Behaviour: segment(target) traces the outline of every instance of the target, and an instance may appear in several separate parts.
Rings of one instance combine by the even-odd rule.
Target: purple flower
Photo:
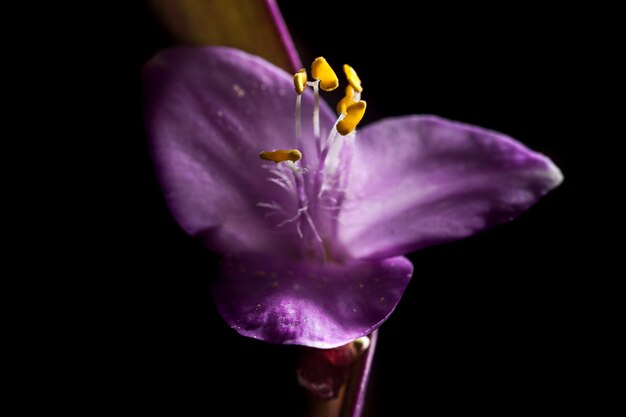
[[[343,136],[336,134],[337,117],[323,101],[319,107],[319,135],[312,120],[314,98],[309,88],[301,97],[301,125],[294,129],[294,77],[260,58],[232,49],[217,47],[193,48],[174,48],[159,53],[145,66],[144,75],[147,96],[146,123],[157,173],[169,207],[184,230],[224,258],[212,288],[216,304],[223,318],[242,335],[276,343],[299,344],[322,348],[336,347],[372,332],[392,313],[411,277],[414,265],[401,255],[435,244],[466,237],[513,218],[562,181],[561,172],[551,161],[503,134],[433,116],[407,116],[382,120]],[[275,163],[259,159],[259,151],[299,149],[303,158],[297,162]]]

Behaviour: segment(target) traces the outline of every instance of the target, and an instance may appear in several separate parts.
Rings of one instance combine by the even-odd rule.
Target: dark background
[[[589,298],[582,297],[585,283],[573,271],[584,275],[580,240],[586,226],[579,220],[585,216],[585,174],[577,161],[583,154],[582,129],[577,123],[587,110],[580,98],[584,83],[571,84],[579,61],[591,58],[586,31],[571,16],[578,10],[555,10],[518,7],[484,9],[415,5],[415,14],[404,9],[405,2],[350,6],[346,2],[320,1],[313,3],[281,1],[283,14],[305,64],[321,54],[337,66],[345,62],[355,67],[364,83],[368,110],[364,123],[388,116],[418,113],[431,113],[504,132],[552,158],[564,173],[565,182],[517,220],[463,241],[437,246],[409,255],[416,268],[413,279],[393,316],[382,326],[370,387],[368,416],[426,415],[468,412],[503,415],[519,411],[527,413],[581,410],[592,403],[584,388],[590,363],[585,360],[583,329],[589,329]],[[84,300],[107,298],[86,327],[99,329],[90,345],[98,348],[86,361],[84,376],[91,408],[183,415],[193,408],[205,415],[247,415],[298,416],[305,397],[297,386],[293,369],[296,347],[275,346],[244,338],[229,329],[216,312],[207,288],[215,270],[216,258],[180,230],[166,208],[153,173],[141,121],[140,67],[158,50],[172,44],[143,2],[122,13],[130,28],[112,36],[105,59],[115,80],[118,105],[109,109],[110,118],[123,121],[105,147],[115,149],[100,196],[106,213],[102,219],[98,267],[107,274]]]

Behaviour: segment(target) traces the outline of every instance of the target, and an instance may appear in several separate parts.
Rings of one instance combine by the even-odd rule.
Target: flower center
[[[331,91],[339,87],[339,81],[333,69],[323,57],[319,57],[312,63],[311,74],[313,80],[309,82],[305,68],[300,70],[293,77],[296,94],[295,115],[295,139],[296,149],[282,149],[260,152],[259,157],[263,160],[274,162],[273,166],[266,166],[270,173],[269,181],[280,187],[290,195],[295,202],[296,211],[290,212],[276,202],[259,202],[258,206],[273,212],[267,215],[272,218],[271,214],[280,214],[284,219],[274,225],[279,229],[293,224],[303,243],[303,256],[329,262],[341,260],[342,250],[337,240],[337,223],[345,196],[351,158],[351,149],[355,141],[356,127],[364,115],[367,103],[359,98],[363,89],[356,71],[346,64],[343,68],[348,84],[345,89],[345,94],[336,107],[338,116],[328,136],[322,140],[320,132],[319,104],[320,90]],[[302,95],[308,87],[312,87],[314,96],[313,116],[313,137],[304,138],[302,134]],[[317,165],[303,167],[301,159],[305,156],[300,151],[305,140],[315,141],[319,161]]]

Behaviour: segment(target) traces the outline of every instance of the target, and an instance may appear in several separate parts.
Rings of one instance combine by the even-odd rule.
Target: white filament
[[[319,109],[319,80],[312,83],[314,91],[314,100],[313,119],[313,123],[314,137],[316,141],[320,142],[320,150],[323,145],[320,139],[320,132]]]
[[[295,148],[297,149],[300,148],[301,136],[301,95],[297,93],[296,97],[295,114],[295,126],[296,144]]]

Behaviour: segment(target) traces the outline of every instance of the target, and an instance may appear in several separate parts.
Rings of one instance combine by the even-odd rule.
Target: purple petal
[[[348,195],[340,221],[340,238],[352,257],[371,258],[394,256],[432,245],[465,237],[512,218],[525,210],[562,181],[561,171],[546,157],[531,151],[518,142],[500,133],[432,116],[410,116],[380,121],[359,131],[356,142]]]
[[[318,348],[331,348],[339,346],[370,333],[386,320],[397,304],[410,279],[414,267],[404,256],[372,261],[354,262],[341,265],[312,263],[305,261],[293,261],[282,258],[258,258],[227,259],[222,262],[220,274],[213,287],[214,297],[218,310],[227,322],[242,335],[275,343],[305,345]]]
[[[294,124],[295,95],[292,76],[264,60],[234,49],[218,47],[181,47],[162,51],[149,61],[143,72],[146,94],[146,124],[156,170],[167,202],[180,225],[191,235],[200,236],[211,249],[223,255],[248,253],[291,253],[298,239],[294,225],[276,229],[275,223],[265,218],[266,211],[258,207],[257,203],[274,202],[287,212],[296,212],[293,196],[268,180],[269,175],[258,155],[263,150],[288,149],[295,147]],[[314,141],[305,141],[302,164],[315,166],[317,158]],[[335,118],[328,106],[321,103],[321,124],[331,126]],[[313,136],[311,117],[305,117],[301,128],[305,137]],[[303,96],[303,114],[312,114],[312,93]]]

